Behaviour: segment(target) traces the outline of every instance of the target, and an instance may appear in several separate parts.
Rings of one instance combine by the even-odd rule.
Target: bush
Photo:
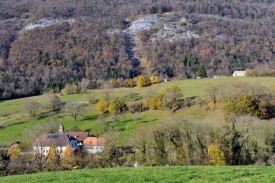
[[[225,107],[225,111],[229,113],[233,113],[237,115],[247,115],[258,116],[259,113],[258,108],[259,110],[259,106],[256,100],[249,96],[244,94],[243,94],[236,97],[230,97],[228,101],[226,102]]]
[[[157,76],[152,76],[151,75],[150,80],[152,84],[160,82],[159,77]]]
[[[113,79],[112,78],[109,82],[111,87],[114,88],[118,88],[119,86],[119,82],[117,80]]]
[[[139,87],[144,87],[148,85],[149,83],[148,78],[147,77],[143,75],[139,75],[137,79],[137,84],[135,84]]]
[[[13,159],[17,159],[20,155],[21,149],[17,147],[12,147],[8,149],[8,155]]]
[[[135,82],[131,79],[126,79],[124,82],[125,87],[127,87],[131,88],[135,87]]]
[[[128,108],[124,101],[122,100],[124,99],[119,98],[115,98],[117,99],[112,100],[109,105],[108,107],[108,111],[111,113],[118,113],[123,112],[128,110]]]
[[[61,90],[61,94],[64,95],[75,94],[79,93],[78,86],[75,84],[66,84],[64,88],[62,89]]]
[[[142,105],[143,107],[142,103],[138,102],[134,102],[129,105],[129,110],[131,113],[142,112],[143,110],[143,109]]]
[[[97,109],[99,112],[106,113],[108,112],[108,101],[107,103],[106,98],[101,98],[98,103],[97,105]]]
[[[155,94],[157,95],[152,96],[149,102],[149,109],[154,110],[162,110],[164,107],[163,99],[164,95],[159,93]]]
[[[213,101],[212,101],[208,103],[208,109],[213,110],[215,110],[216,106],[215,102]]]
[[[164,93],[164,95],[163,102],[165,107],[169,109],[173,108],[172,107],[183,95],[181,91],[182,90],[177,87],[177,86],[174,86],[167,88]]]

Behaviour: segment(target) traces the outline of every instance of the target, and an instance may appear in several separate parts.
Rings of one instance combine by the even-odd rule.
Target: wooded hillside
[[[0,1],[0,99],[13,98],[40,94],[52,90],[58,92],[68,83],[78,83],[84,78],[91,80],[90,88],[100,87],[105,80],[122,78],[124,79],[133,78],[140,74],[157,75],[161,78],[177,77],[181,79],[196,77],[199,66],[203,65],[206,69],[208,76],[219,75],[229,75],[235,70],[243,70],[247,68],[266,69],[272,69],[275,59],[275,25],[275,0],[237,0],[233,1],[207,0],[188,0],[184,1],[176,0],[121,0],[117,1],[93,0],[58,0],[54,1],[48,0],[44,1],[30,0]],[[144,17],[151,21],[152,15],[156,15],[161,19],[165,19],[165,23],[155,27],[142,30],[135,34],[130,34],[128,28],[136,21]],[[168,33],[168,38],[179,34],[179,39],[161,39],[171,22],[177,31]],[[35,28],[30,26],[49,21],[53,23]]]

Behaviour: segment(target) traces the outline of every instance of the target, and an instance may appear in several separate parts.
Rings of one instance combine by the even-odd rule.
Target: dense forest
[[[275,58],[275,0],[236,0],[232,1],[222,0],[127,0],[54,0],[1,0],[0,5],[0,99],[14,98],[39,94],[50,91],[58,92],[67,84],[79,84],[84,77],[91,82],[89,88],[97,88],[105,81],[112,79],[131,79],[141,74],[149,76],[156,75],[162,78],[176,78],[181,79],[197,77],[198,67],[205,66],[208,76],[221,75],[230,75],[234,70],[255,69],[273,69]],[[155,25],[134,33],[129,30],[134,23],[145,17],[149,20],[149,25]],[[165,22],[158,25],[158,19]],[[169,34],[164,39],[163,34]],[[175,32],[171,31],[174,27]]]

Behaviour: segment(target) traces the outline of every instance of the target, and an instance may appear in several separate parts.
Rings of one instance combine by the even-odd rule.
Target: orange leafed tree
[[[12,147],[8,149],[8,156],[9,154],[11,158],[16,159],[19,157],[21,149],[20,151],[20,148],[16,147]]]
[[[72,169],[74,166],[74,151],[70,145],[68,143],[64,151],[61,155],[62,159],[61,160],[62,166],[66,169]]]
[[[56,148],[54,144],[52,144],[52,145],[47,156],[47,160],[46,158],[47,163],[51,164],[56,162],[58,157],[57,153],[56,152]]]

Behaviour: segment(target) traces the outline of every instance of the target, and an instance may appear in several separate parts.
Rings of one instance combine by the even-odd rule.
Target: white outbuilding
[[[233,73],[233,77],[246,76],[246,71],[236,71]]]

